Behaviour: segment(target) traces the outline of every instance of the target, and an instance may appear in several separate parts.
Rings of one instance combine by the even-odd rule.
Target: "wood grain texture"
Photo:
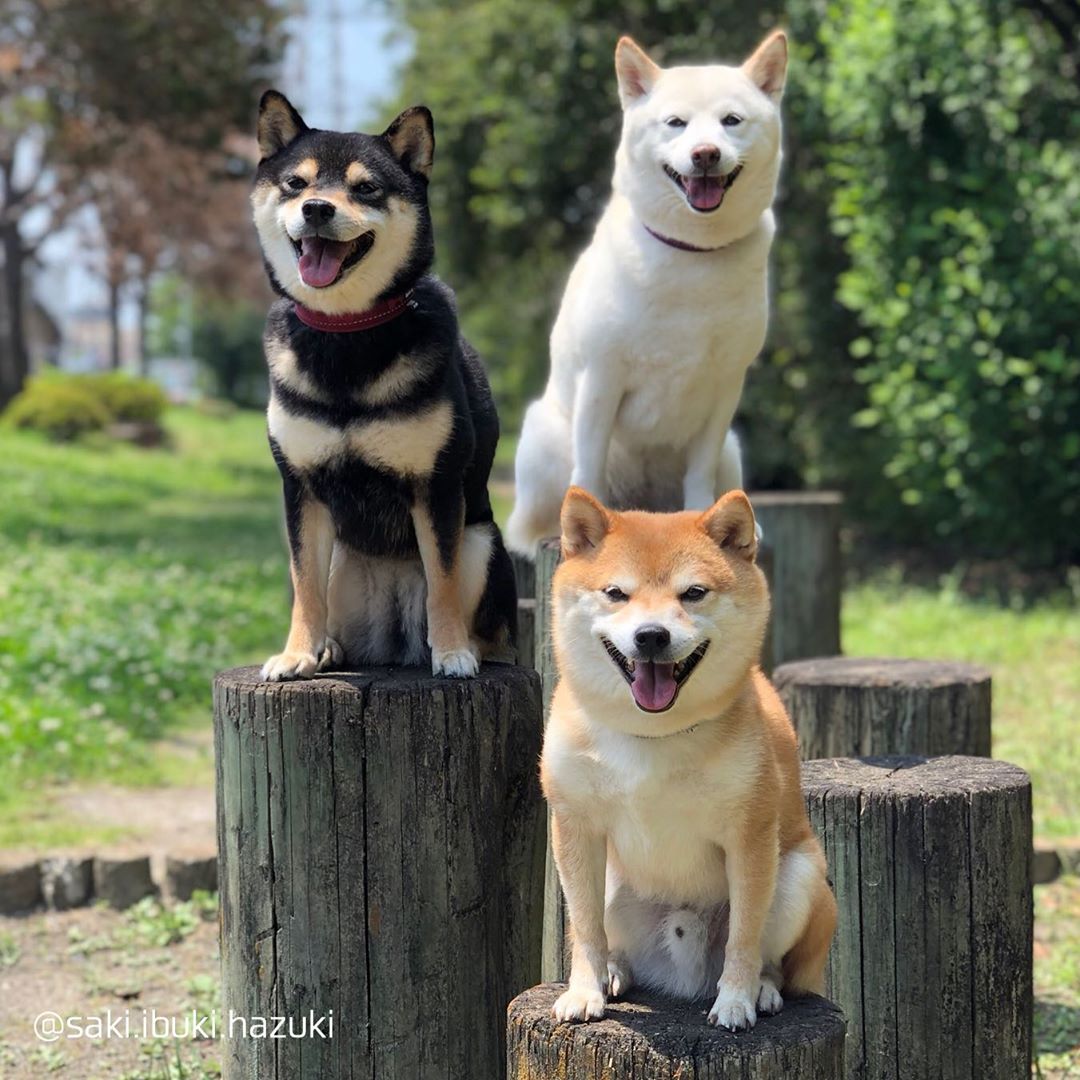
[[[840,653],[840,603],[842,583],[842,566],[839,536],[842,497],[837,492],[758,492],[749,496],[763,535],[763,545],[772,564],[767,571],[772,595],[772,611],[765,670],[796,659]]]
[[[334,1039],[229,1039],[224,1046],[226,1080],[448,1080],[500,1076],[504,1058],[503,1015],[508,999],[539,976],[545,819],[536,765],[541,743],[540,688],[536,674],[519,666],[490,664],[473,680],[434,679],[414,670],[381,670],[282,684],[262,683],[254,667],[222,672],[214,684],[223,993],[223,1010],[242,1016],[334,1016]]]
[[[783,664],[774,671],[772,679],[796,727],[803,759],[890,754],[934,756],[945,755],[991,756],[991,674],[985,667],[966,663],[903,659],[827,657]]]
[[[517,662],[530,669],[534,668],[536,647],[536,600],[530,597],[523,597],[518,599],[517,614]]]
[[[711,1027],[706,1020],[709,1002],[687,1003],[634,992],[627,1000],[609,1004],[605,1019],[584,1024],[557,1024],[550,1015],[552,1005],[565,986],[551,983],[532,988],[513,1000],[508,1010],[507,1053],[507,1080],[842,1080],[845,1020],[838,1007],[819,997],[791,999],[778,1016],[762,1018],[752,1031],[736,1034]]]
[[[847,1077],[851,1080],[1019,1080],[1030,1075],[1032,998],[1031,789],[1028,774],[1015,766],[978,757],[898,757],[814,760],[803,763],[803,786],[813,827],[823,842],[839,910],[839,922],[827,972],[827,992],[848,1016]]]

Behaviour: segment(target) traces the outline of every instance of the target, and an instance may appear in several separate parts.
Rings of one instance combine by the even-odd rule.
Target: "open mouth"
[[[316,235],[306,236],[292,242],[298,258],[298,270],[305,285],[314,288],[325,288],[337,282],[345,272],[360,261],[370,251],[375,239],[375,232],[368,232],[350,240],[337,240]]]
[[[676,662],[667,662],[631,660],[619,651],[609,639],[601,638],[602,642],[611,659],[629,685],[636,703],[641,710],[652,713],[665,712],[673,705],[681,688],[696,668],[708,649],[710,641],[706,640],[685,658]]]
[[[709,213],[719,209],[726,194],[742,171],[742,165],[738,166],[726,175],[698,175],[684,176],[666,164],[663,164],[664,171],[683,192],[690,207],[698,212]]]

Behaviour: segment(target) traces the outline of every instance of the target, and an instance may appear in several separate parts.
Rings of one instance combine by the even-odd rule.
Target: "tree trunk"
[[[898,659],[864,659],[832,657],[788,663],[776,669],[772,679],[794,723],[803,759],[888,754],[936,756],[953,754],[990,757],[991,750],[991,676],[987,669],[967,663]]]
[[[137,316],[138,320],[137,339],[137,361],[138,373],[143,377],[147,377],[149,373],[148,336],[149,304],[149,275],[144,275],[139,282],[137,301]]]
[[[110,279],[108,283],[109,352],[110,368],[114,370],[119,370],[121,366],[120,315],[120,299],[121,283],[115,279]]]
[[[539,976],[545,821],[536,765],[541,743],[540,691],[536,674],[520,666],[491,664],[472,680],[439,679],[403,669],[328,676],[293,683],[267,684],[252,667],[218,674],[214,691],[224,1016],[334,1017],[333,1038],[230,1038],[223,1043],[225,1080],[335,1080],[352,1075],[391,1080],[486,1080],[503,1075],[506,1003]]]
[[[827,972],[827,993],[848,1015],[847,1080],[1026,1080],[1030,1076],[1032,1005],[1031,785],[1026,772],[1012,765],[974,757],[817,759],[803,764],[803,786],[812,823],[824,845],[839,910],[839,922]]]
[[[610,1003],[604,1020],[578,1024],[557,1024],[551,1016],[552,1005],[565,986],[545,984],[525,992],[512,1002],[508,1011],[507,1050],[507,1076],[516,1080],[631,1080],[843,1080],[845,1019],[836,1005],[814,996],[787,1000],[780,1015],[761,1018],[751,1032],[732,1033],[707,1024],[708,1002],[688,1003],[632,991],[627,1001]]]
[[[24,304],[24,276],[25,252],[17,223],[0,226],[0,245],[3,255],[3,286],[0,295],[0,410],[22,389],[29,370],[29,355],[25,337]]]

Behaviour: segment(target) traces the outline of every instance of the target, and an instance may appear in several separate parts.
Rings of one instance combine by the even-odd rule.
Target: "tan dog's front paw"
[[[755,1004],[756,994],[739,985],[729,986],[721,979],[718,985],[718,994],[708,1016],[709,1023],[733,1031],[747,1030],[754,1027],[757,1019]]]
[[[771,976],[763,975],[757,999],[757,1012],[761,1015],[775,1015],[783,1009],[783,999],[779,988]]]
[[[287,651],[271,657],[264,665],[261,672],[262,679],[266,681],[281,681],[311,678],[320,667],[320,660],[314,653],[299,651]]]
[[[437,676],[441,675],[458,678],[466,678],[476,676],[479,670],[479,661],[474,652],[468,648],[447,650],[433,650],[432,657],[432,666],[433,674]]]
[[[588,991],[570,987],[556,1000],[551,1012],[557,1022],[584,1021],[603,1018],[605,1009],[605,997],[602,991],[596,990]]]

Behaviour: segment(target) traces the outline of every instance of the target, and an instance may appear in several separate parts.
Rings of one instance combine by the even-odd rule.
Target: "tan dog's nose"
[[[719,148],[711,144],[700,144],[691,151],[691,159],[696,167],[706,170],[718,164],[721,156]]]
[[[664,626],[657,624],[647,624],[638,628],[635,633],[634,640],[644,658],[653,658],[669,647],[671,640],[670,631]]]

